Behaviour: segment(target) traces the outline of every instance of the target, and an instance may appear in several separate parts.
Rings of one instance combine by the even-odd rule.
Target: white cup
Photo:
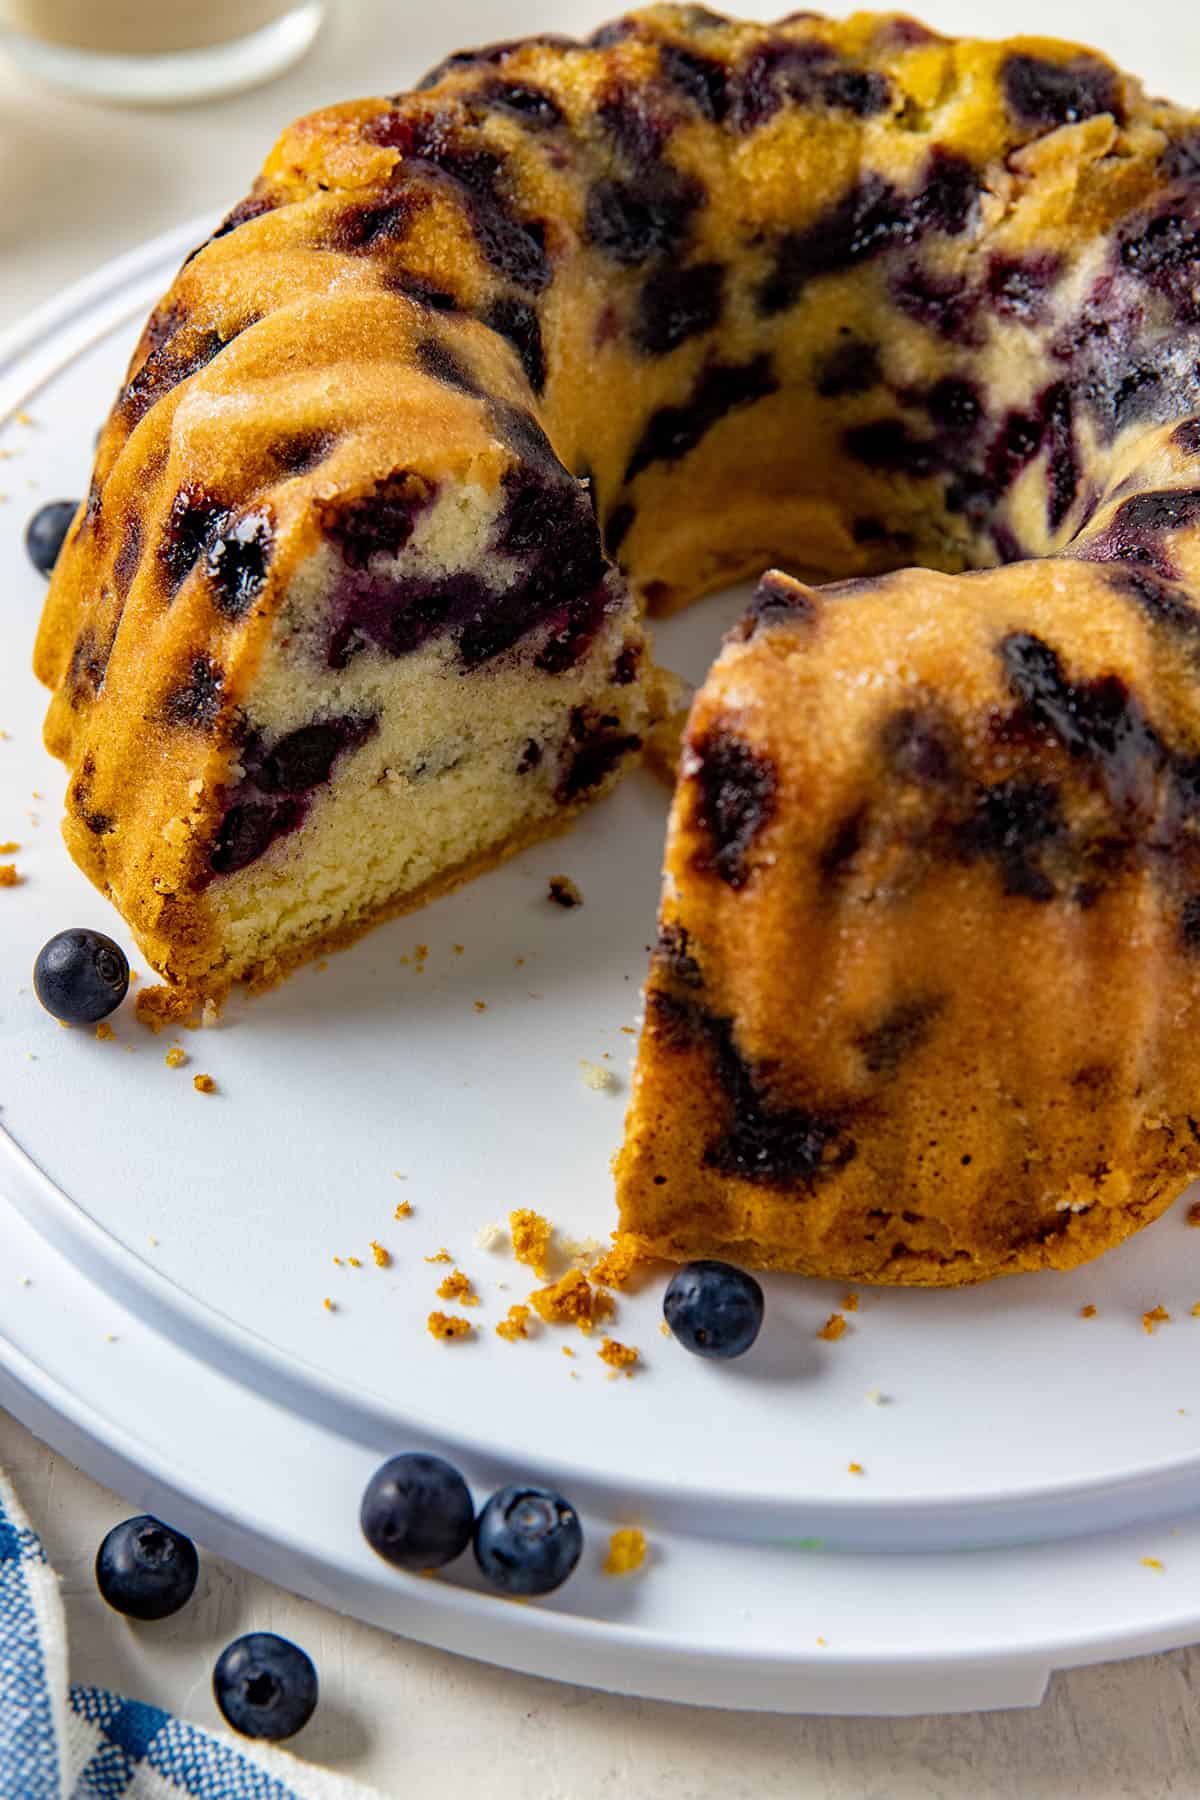
[[[25,68],[55,86],[83,95],[138,104],[167,104],[213,96],[256,85],[281,71],[308,49],[318,31],[324,9],[323,0],[205,0],[201,5],[169,0],[0,0],[0,47]]]

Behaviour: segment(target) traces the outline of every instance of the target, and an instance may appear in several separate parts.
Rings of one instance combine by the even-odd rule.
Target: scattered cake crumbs
[[[665,1321],[660,1321],[659,1328],[660,1334],[669,1340],[672,1336],[670,1328]]]
[[[572,1269],[557,1282],[530,1294],[529,1299],[537,1314],[548,1324],[576,1324],[584,1334],[590,1333],[594,1325],[609,1317],[613,1310],[613,1302],[607,1294],[593,1287],[582,1270]]]
[[[339,1267],[344,1266],[342,1258],[336,1255],[334,1255],[332,1259],[335,1265]]]
[[[545,1278],[553,1227],[543,1216],[530,1209],[517,1209],[509,1214],[509,1227],[514,1258],[519,1262],[529,1267],[541,1278]]]
[[[864,1474],[864,1470],[863,1465],[856,1461],[850,1461],[847,1466],[847,1472],[856,1476],[860,1476]]]
[[[160,985],[139,989],[135,1002],[135,1011],[139,1023],[156,1033],[168,1025],[195,1028],[196,997],[186,990]]]
[[[435,1310],[428,1316],[427,1327],[430,1334],[437,1339],[447,1341],[463,1338],[473,1333],[475,1328],[469,1321],[459,1316],[453,1316]]]
[[[332,1313],[337,1310],[335,1303],[330,1297],[325,1297],[322,1303],[323,1309],[327,1312]]]
[[[633,1573],[643,1566],[646,1555],[646,1540],[643,1532],[637,1527],[619,1528],[612,1534],[603,1566],[603,1572],[610,1576],[621,1576]]]
[[[573,909],[583,905],[583,897],[576,883],[566,875],[559,874],[550,877],[548,885],[548,899],[564,909]]]
[[[1163,1572],[1164,1566],[1161,1560],[1155,1557],[1144,1557],[1140,1559],[1142,1566],[1158,1572]]]
[[[363,1266],[360,1258],[352,1255],[346,1259],[350,1267],[358,1269]]]
[[[496,1335],[509,1342],[513,1342],[531,1337],[528,1326],[532,1311],[527,1305],[513,1304],[509,1309],[507,1315],[495,1327]]]
[[[842,1311],[852,1313],[857,1311],[859,1307],[859,1297],[857,1292],[851,1292],[846,1294],[842,1301]]]
[[[597,1354],[615,1373],[623,1373],[628,1377],[632,1375],[640,1360],[640,1351],[635,1347],[625,1345],[616,1340],[605,1337]]]
[[[619,1289],[624,1288],[636,1270],[651,1260],[628,1237],[618,1236],[613,1245],[588,1271],[590,1280],[596,1285]]]
[[[508,1235],[503,1226],[496,1222],[490,1222],[481,1226],[476,1233],[474,1239],[475,1247],[485,1251],[493,1252],[503,1248],[507,1244]]]
[[[11,863],[0,864],[0,888],[11,888],[21,884],[22,879],[15,865]]]
[[[1142,1315],[1142,1325],[1144,1330],[1148,1335],[1153,1334],[1157,1326],[1163,1323],[1170,1322],[1171,1316],[1163,1305],[1159,1304]]]
[[[388,1250],[375,1240],[370,1240],[370,1247],[375,1264],[381,1268],[389,1267],[392,1262],[392,1258]]]
[[[407,1200],[403,1200],[396,1205],[393,1216],[395,1220],[401,1220],[412,1216],[413,1209],[411,1203]]]
[[[1080,1318],[1089,1319],[1097,1316],[1097,1309],[1094,1304],[1088,1303],[1081,1307],[1080,1312]]]
[[[626,1035],[636,1036],[637,1035],[635,1027],[624,1025],[620,1027],[621,1032]]]
[[[178,1068],[184,1065],[188,1060],[186,1052],[179,1046],[172,1046],[165,1054],[165,1064],[170,1068]]]
[[[868,1402],[876,1406],[881,1406],[885,1404],[885,1397],[879,1387],[874,1386],[866,1390],[865,1398]]]
[[[21,847],[19,842],[10,840],[0,843],[0,855],[10,855],[17,852]]]
[[[844,1316],[840,1313],[834,1311],[816,1334],[819,1339],[832,1342],[838,1340],[845,1333],[847,1326]]]
[[[429,1264],[452,1264],[454,1259],[445,1247],[441,1247],[434,1255],[425,1257],[425,1262]]]
[[[473,1003],[473,1010],[477,1013],[481,1013],[487,1010],[487,1003],[480,999],[476,999]]]
[[[1192,1227],[1200,1227],[1200,1201],[1192,1203],[1187,1209],[1186,1218],[1186,1223]]]
[[[193,1085],[196,1091],[205,1094],[211,1094],[217,1092],[217,1084],[211,1075],[204,1073],[197,1073],[193,1079]]]
[[[463,1305],[478,1305],[478,1298],[470,1278],[463,1270],[454,1269],[442,1279],[437,1291],[438,1297],[444,1300],[457,1302]]]
[[[565,1345],[562,1348],[562,1353],[564,1357],[573,1359],[575,1356],[575,1352],[572,1347]]]
[[[617,1081],[613,1072],[597,1062],[582,1060],[580,1066],[584,1085],[590,1089],[600,1091],[617,1087]]]
[[[95,1027],[95,1036],[100,1041],[112,1041],[115,1036],[112,1026],[106,1021],[99,1021]]]

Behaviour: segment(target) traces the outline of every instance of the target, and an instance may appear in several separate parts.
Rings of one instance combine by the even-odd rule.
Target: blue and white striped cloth
[[[69,1684],[65,1623],[57,1579],[6,1478],[0,1472],[0,1800],[373,1800],[365,1788],[269,1747],[247,1746],[230,1736],[200,1729],[148,1704],[126,1700],[103,1689]]]

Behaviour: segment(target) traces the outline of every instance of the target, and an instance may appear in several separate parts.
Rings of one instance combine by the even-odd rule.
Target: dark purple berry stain
[[[854,267],[897,247],[912,246],[932,232],[959,236],[969,223],[978,193],[979,177],[971,165],[963,159],[940,148],[930,152],[923,185],[913,194],[905,196],[876,174],[867,174],[811,226],[780,235],[774,250],[773,267],[758,289],[758,309],[770,317],[793,305],[809,282],[823,275]]]
[[[349,568],[366,571],[375,555],[395,555],[408,543],[418,517],[432,502],[435,490],[422,477],[402,468],[378,479],[367,493],[326,503],[321,510],[321,522],[324,535],[337,547]]]
[[[933,424],[943,433],[956,436],[973,434],[984,415],[983,401],[975,384],[960,376],[947,376],[940,379],[929,392],[925,400],[925,407]]]
[[[1003,85],[1008,105],[1017,118],[1025,124],[1050,129],[1108,113],[1120,124],[1125,116],[1116,72],[1098,59],[1082,53],[1067,62],[1057,63],[1029,55],[1015,54],[1006,59],[1003,71]]]
[[[709,431],[730,413],[778,391],[779,381],[768,353],[762,352],[741,365],[711,361],[701,372],[687,400],[682,405],[661,407],[651,414],[631,454],[623,479],[628,482],[656,462],[677,462],[698,445]]]
[[[665,923],[660,928],[653,955],[655,970],[673,983],[688,989],[699,989],[704,985],[701,966],[691,947],[691,941],[687,929],[678,923]]]
[[[589,191],[586,205],[585,230],[588,241],[619,266],[634,267],[678,253],[686,239],[694,214],[704,203],[704,193],[699,183],[664,162],[630,179],[609,177],[597,181]]]
[[[705,262],[683,266],[665,264],[648,277],[641,290],[632,335],[636,346],[648,355],[663,355],[696,336],[714,329],[721,320],[725,271],[721,262]]]
[[[889,772],[902,783],[923,788],[942,788],[953,780],[957,771],[957,750],[950,733],[939,719],[921,711],[909,708],[892,715],[885,723],[880,734],[880,744]]]
[[[843,434],[843,443],[847,453],[868,467],[892,474],[903,474],[915,479],[924,479],[941,467],[941,459],[934,441],[919,435],[903,420],[890,417],[850,427]]]
[[[1040,321],[1045,311],[1047,295],[1060,277],[1063,265],[1060,259],[1050,256],[1022,259],[994,256],[989,265],[987,279],[987,295],[994,310],[1007,317],[1032,324]]]
[[[1067,830],[1058,789],[1050,784],[1013,779],[979,789],[973,809],[953,834],[960,859],[969,863],[984,857],[995,862],[1006,894],[1044,904],[1057,897],[1054,882],[1041,864],[1044,854]]]
[[[1187,420],[1176,427],[1172,434],[1172,444],[1186,455],[1200,455],[1200,418]]]
[[[516,352],[527,380],[535,396],[541,397],[546,383],[546,362],[541,328],[537,312],[529,303],[514,296],[503,296],[493,301],[481,315],[482,322],[512,345]]]
[[[319,466],[330,454],[338,442],[338,433],[331,429],[314,429],[294,433],[277,441],[271,448],[271,457],[282,476],[299,477]]]
[[[206,555],[228,518],[228,509],[210,493],[198,484],[192,483],[181,488],[175,495],[158,548],[158,555],[169,597],[173,595],[202,556]]]
[[[497,79],[489,82],[473,98],[488,108],[516,118],[524,125],[538,131],[554,129],[563,122],[562,109],[552,97],[543,90],[528,84],[512,83]]]
[[[186,324],[180,326],[158,347],[152,349],[121,394],[116,408],[127,431],[131,431],[157,401],[183,381],[202,370],[221,352],[237,333],[226,339],[216,329],[202,329]],[[245,320],[240,330],[253,321]]]
[[[728,728],[714,727],[685,750],[684,767],[695,788],[695,823],[708,842],[696,855],[695,867],[715,872],[728,886],[743,889],[753,873],[751,849],[774,815],[778,782],[777,772],[771,759]]]
[[[437,86],[449,76],[471,69],[495,66],[502,62],[513,52],[536,44],[568,51],[578,49],[576,41],[563,34],[544,32],[531,37],[498,41],[488,45],[453,52],[428,71],[414,86],[414,91],[421,92]]]
[[[752,50],[734,76],[730,114],[733,127],[742,133],[756,130],[772,118],[786,103],[844,109],[863,119],[888,110],[892,99],[891,85],[884,75],[845,64],[829,46],[816,41],[801,44],[781,40],[767,43]]]
[[[729,73],[724,63],[672,44],[662,44],[659,51],[660,71],[669,86],[692,102],[706,119],[716,123],[724,122],[729,108]]]
[[[615,150],[636,171],[649,170],[657,163],[674,124],[674,116],[655,105],[655,95],[637,87],[621,84],[612,88],[601,99],[596,110],[596,122],[610,139]]]
[[[430,279],[405,269],[385,265],[378,270],[381,283],[386,289],[432,311],[451,313],[460,310],[458,299],[453,293]]]
[[[126,598],[141,561],[143,546],[143,528],[140,518],[132,513],[127,516],[122,533],[120,545],[113,560],[113,581],[118,600],[122,601]]]
[[[429,337],[418,341],[414,348],[414,360],[418,368],[429,377],[472,397],[479,397],[483,391],[476,376],[467,366],[459,354],[437,338]]]
[[[1193,326],[1200,322],[1200,278],[1196,275],[1200,260],[1200,223],[1194,203],[1188,209],[1161,212],[1147,222],[1141,221],[1121,231],[1119,257],[1123,268],[1170,304],[1179,323]]]
[[[266,585],[274,536],[273,520],[268,506],[261,505],[251,509],[221,531],[207,552],[205,570],[214,603],[221,614],[232,621],[242,618]]]
[[[501,440],[523,461],[549,478],[560,478],[565,472],[544,430],[530,410],[494,398],[489,406],[493,426]]]
[[[76,708],[83,702],[96,699],[102,688],[113,646],[113,636],[102,640],[91,627],[87,625],[81,632],[74,646],[67,673],[65,685],[72,707]]]
[[[555,796],[559,804],[569,804],[601,784],[626,756],[641,748],[641,737],[622,730],[618,716],[611,714],[598,714],[589,709],[575,708],[572,713]]]
[[[636,518],[636,509],[631,502],[620,502],[609,510],[604,529],[604,542],[607,553],[612,557],[617,556]]]
[[[928,1040],[939,1017],[945,1011],[946,1001],[943,996],[926,995],[914,999],[898,1002],[879,1023],[862,1031],[855,1040],[867,1073],[887,1077],[894,1076]]]
[[[378,729],[374,717],[346,716],[301,727],[268,746],[258,733],[251,733],[239,754],[244,773],[223,816],[209,856],[209,867],[215,875],[228,875],[253,863],[278,839],[298,829],[306,819],[310,794],[329,779],[338,756],[361,747]]]
[[[978,318],[982,295],[962,275],[936,274],[926,269],[915,259],[901,266],[894,274],[889,285],[894,300],[900,310],[938,335],[952,342],[974,345],[981,341]]]
[[[265,192],[252,192],[232,208],[208,239],[196,247],[185,260],[185,266],[210,243],[228,235],[242,226],[275,210],[279,203],[277,198]]]
[[[163,702],[162,715],[167,723],[209,731],[215,723],[221,708],[224,679],[224,671],[206,655],[200,654],[193,658],[187,680],[169,691]]]
[[[1133,496],[1120,504],[1105,525],[1085,542],[1071,551],[1082,560],[1101,562],[1124,561],[1144,564],[1170,579],[1175,573],[1162,541],[1165,535],[1192,525],[1200,518],[1200,489],[1151,491]]]
[[[1118,563],[1108,573],[1108,586],[1123,597],[1131,600],[1149,621],[1200,649],[1200,611],[1184,589],[1172,585],[1157,574],[1142,566]]]
[[[801,1188],[812,1192],[820,1181],[840,1171],[854,1158],[856,1147],[847,1130],[850,1109],[781,1104],[768,1088],[768,1073],[743,1057],[736,1043],[733,1021],[715,1014],[689,996],[654,990],[647,995],[647,1020],[650,1031],[668,1051],[700,1050],[709,1058],[717,1084],[726,1098],[727,1118],[722,1129],[705,1148],[704,1165],[758,1185]]]
[[[614,686],[630,686],[635,681],[642,656],[641,645],[627,643],[617,655],[609,678]]]
[[[867,340],[850,337],[820,355],[814,371],[814,384],[817,394],[823,398],[834,399],[865,393],[882,382],[883,374],[879,349],[876,344]]]

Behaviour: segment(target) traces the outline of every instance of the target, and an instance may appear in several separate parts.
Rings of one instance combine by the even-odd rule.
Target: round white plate
[[[125,929],[67,858],[57,831],[64,774],[39,743],[44,700],[28,665],[44,587],[21,551],[22,528],[36,504],[84,491],[93,441],[145,312],[204,225],[196,225],[102,271],[0,347],[0,563],[4,573],[0,730],[0,840],[17,839],[22,884],[0,896],[0,1400],[86,1467],[286,1584],[409,1634],[525,1669],[652,1695],[788,1710],[914,1711],[1034,1701],[1053,1666],[1190,1641],[1200,1631],[1200,1404],[1200,1233],[1187,1229],[1183,1208],[1095,1267],[944,1294],[863,1289],[839,1342],[816,1336],[844,1289],[780,1277],[768,1282],[768,1324],[753,1356],[729,1368],[698,1363],[660,1334],[661,1279],[621,1301],[612,1334],[643,1353],[633,1379],[611,1379],[595,1340],[555,1329],[510,1346],[493,1325],[535,1282],[507,1253],[476,1248],[478,1230],[523,1205],[545,1213],[567,1238],[606,1237],[614,1219],[608,1161],[620,1138],[646,948],[652,936],[666,792],[638,774],[574,831],[254,1001],[234,1000],[217,1028],[182,1034],[185,1068],[123,1009],[110,1042],[57,1026],[33,999],[28,973],[40,942],[69,923]],[[586,1566],[541,1606],[502,1606],[460,1569],[432,1583],[395,1576],[358,1539],[357,1496],[383,1454],[424,1446],[447,1449],[477,1486],[532,1475],[560,1485],[588,1517]],[[659,633],[665,660],[698,678],[744,595],[701,605]],[[480,1290],[473,1339],[446,1345],[427,1334],[444,1245]],[[642,1524],[654,1548],[645,1572],[620,1581],[599,1572],[607,1533],[621,1521]],[[586,904],[568,913],[547,902],[547,877],[562,870],[578,882]],[[611,1069],[616,1085],[600,1092],[584,1084],[584,1061]],[[1142,1314],[1161,1304],[1172,1320],[1148,1334]],[[216,1095],[195,1093],[196,1072],[215,1077]]]

